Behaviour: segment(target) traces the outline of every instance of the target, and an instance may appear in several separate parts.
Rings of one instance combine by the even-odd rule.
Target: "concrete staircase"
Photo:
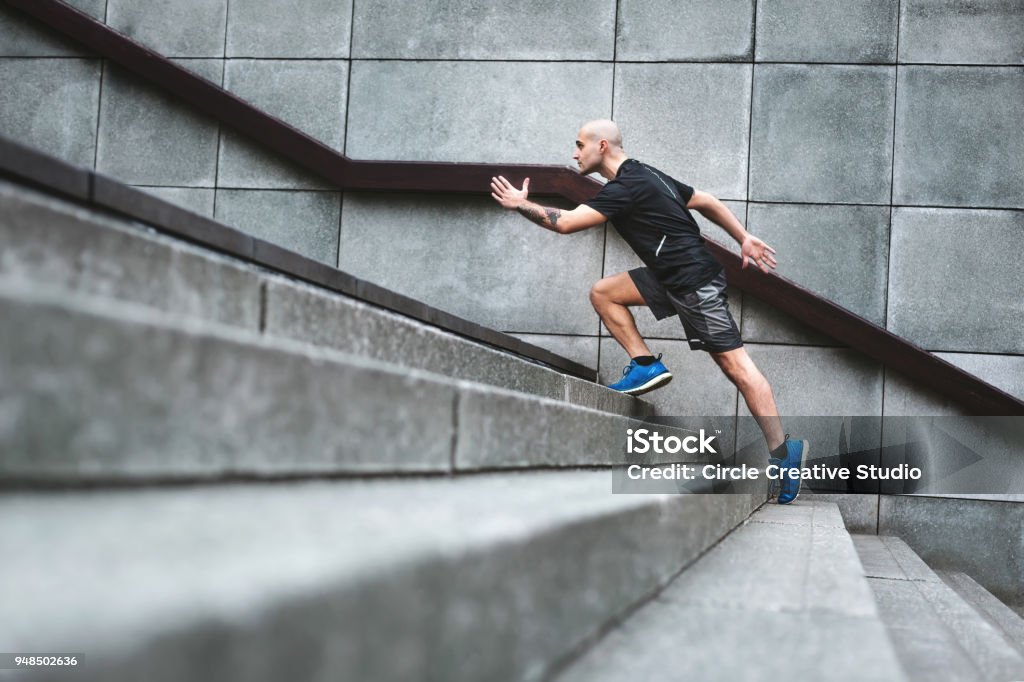
[[[205,478],[227,474],[442,472],[498,467],[607,465],[621,461],[625,429],[652,411],[649,404],[410,319],[229,260],[131,224],[9,182],[0,182],[0,238],[5,244],[0,264],[0,303],[11,330],[3,358],[5,390],[11,397],[8,426],[0,435],[8,453],[0,467],[7,476],[75,482],[133,477]],[[18,418],[40,419],[26,428],[12,428]]]
[[[941,576],[933,570],[900,538],[890,536],[854,535],[854,541],[886,627],[904,669],[911,680],[968,680],[1007,681],[1024,679],[1024,659],[1021,648],[1024,642],[1020,617],[963,574],[952,573]]]
[[[83,653],[74,680],[456,680],[780,679],[918,679],[905,651],[921,651],[870,596],[880,579],[868,556],[863,568],[835,504],[817,501],[762,508],[764,485],[720,495],[611,494],[611,466],[624,463],[624,431],[652,413],[650,405],[438,328],[225,257],[17,181],[0,179],[0,548],[0,651]],[[956,620],[960,640],[985,650],[975,668],[991,679],[1017,672],[1018,650],[995,647],[1006,615],[989,603],[981,631],[952,605],[935,617]],[[957,594],[902,558],[894,559],[912,590]],[[874,542],[895,558],[891,539],[858,538],[859,550]],[[946,576],[959,592],[978,591],[961,576]],[[69,679],[67,671],[37,671],[36,679]],[[23,673],[0,670],[0,679],[22,679]]]
[[[0,564],[0,650],[82,653],[76,680],[295,679],[421,680],[538,679],[576,648],[640,603],[750,514],[765,495],[611,495],[611,465],[623,463],[625,430],[652,412],[650,405],[450,333],[174,240],[141,225],[13,181],[0,179],[0,315],[4,329],[0,353],[0,546],[14,548]],[[67,675],[37,670],[39,679],[64,679]]]

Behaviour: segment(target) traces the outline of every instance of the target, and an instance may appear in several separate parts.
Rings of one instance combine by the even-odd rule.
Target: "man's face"
[[[602,161],[602,156],[600,152],[600,141],[592,139],[590,135],[581,130],[577,135],[576,144],[576,150],[573,155],[573,159],[577,162],[581,174],[586,175],[595,172],[599,168]]]

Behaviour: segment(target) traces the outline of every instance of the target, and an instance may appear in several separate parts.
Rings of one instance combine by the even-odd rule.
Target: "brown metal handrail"
[[[571,202],[580,202],[596,194],[601,184],[564,167],[538,165],[354,160],[171,61],[60,0],[5,0],[56,30],[176,96],[306,170],[316,173],[343,190],[440,192],[488,195],[490,178],[501,173],[517,184],[529,175],[533,194],[563,197]],[[742,270],[739,256],[710,239],[707,246],[724,265],[730,284],[753,294],[810,327],[824,333],[926,387],[955,401],[972,413],[990,415],[1024,415],[1023,402],[862,317],[774,273],[764,273],[753,268]]]

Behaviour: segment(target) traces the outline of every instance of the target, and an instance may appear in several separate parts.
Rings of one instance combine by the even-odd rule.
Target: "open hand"
[[[506,179],[501,175],[491,181],[492,196],[503,208],[510,209],[515,209],[527,200],[528,192],[529,178],[525,179],[521,190],[516,188]]]
[[[748,234],[741,246],[742,262],[742,268],[746,268],[749,263],[759,267],[765,272],[769,272],[769,268],[774,269],[777,265],[777,260],[771,255],[777,252],[758,238]]]

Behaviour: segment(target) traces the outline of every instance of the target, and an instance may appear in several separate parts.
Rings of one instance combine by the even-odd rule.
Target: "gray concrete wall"
[[[958,500],[911,496],[882,496],[879,501],[879,534],[900,536],[933,568],[963,571],[980,583],[1004,602],[1019,609],[1024,606],[1024,534],[1020,531],[1024,523],[1024,504],[993,500]]]
[[[282,13],[268,0],[75,0],[74,4],[354,158],[570,164],[576,127],[586,118],[614,116],[624,128],[627,152],[725,200],[750,230],[778,248],[781,273],[1022,397],[1024,271],[1019,268],[1024,230],[1024,138],[1017,113],[1024,108],[1024,1],[979,4],[960,0],[759,0],[699,1],[631,0],[524,4],[310,0]],[[586,299],[592,281],[634,265],[636,259],[608,227],[567,237],[552,236],[482,199],[345,194],[277,159],[224,127],[177,104],[112,65],[92,58],[5,6],[0,7],[0,131],[420,299],[595,365],[610,382],[627,359],[600,326]],[[930,405],[890,369],[863,362],[748,295],[733,291],[733,310],[752,352],[774,383],[784,410],[804,414],[900,414],[900,405]],[[640,328],[677,371],[676,383],[650,397],[665,414],[745,414],[742,402],[707,357],[689,352],[678,324],[639,312]],[[707,225],[708,235],[726,241],[723,231]]]

